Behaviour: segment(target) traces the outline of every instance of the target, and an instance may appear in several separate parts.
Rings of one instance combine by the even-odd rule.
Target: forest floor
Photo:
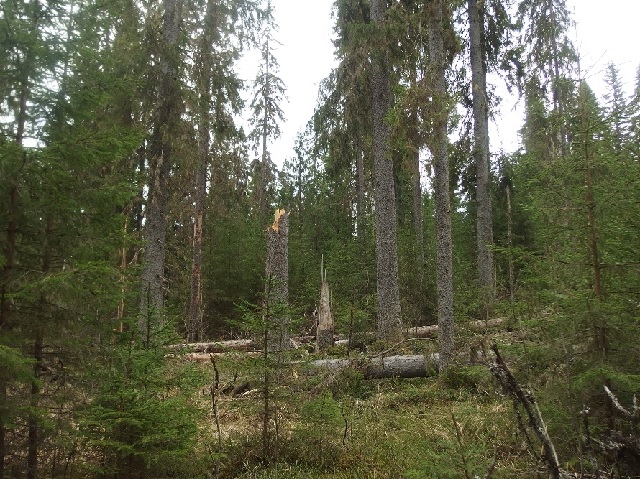
[[[321,372],[304,367],[303,359],[316,357],[298,350],[279,367],[275,358],[270,358],[268,369],[260,357],[243,353],[227,353],[215,356],[215,365],[219,375],[219,385],[212,397],[209,387],[202,390],[202,405],[210,411],[207,423],[202,426],[202,453],[210,457],[216,477],[259,478],[380,478],[486,478],[547,477],[544,463],[536,457],[540,451],[533,451],[518,425],[512,401],[503,394],[486,365],[472,363],[463,359],[445,375],[408,379],[366,379],[356,370]],[[503,344],[507,362],[522,346],[517,334],[504,329],[482,339]],[[436,340],[410,341],[397,354],[428,354],[436,350]],[[478,339],[478,334],[460,340],[460,357],[469,357],[469,345]],[[203,362],[199,364],[212,383],[215,376],[213,362]],[[268,404],[265,405],[265,370],[268,374]],[[343,358],[346,351],[338,348],[329,354]],[[265,408],[268,412],[268,422],[264,422]]]

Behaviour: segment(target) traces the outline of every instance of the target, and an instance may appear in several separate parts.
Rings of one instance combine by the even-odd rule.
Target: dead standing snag
[[[266,320],[268,331],[268,341],[269,349],[276,351],[282,351],[290,348],[290,342],[288,329],[289,321],[287,312],[288,300],[288,213],[283,209],[276,209],[275,214],[275,219],[273,224],[267,228],[267,252],[265,297],[268,314]]]

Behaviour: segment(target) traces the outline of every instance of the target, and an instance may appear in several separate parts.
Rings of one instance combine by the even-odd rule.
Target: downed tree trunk
[[[483,331],[486,329],[498,326],[503,324],[508,320],[505,318],[495,318],[487,320],[480,320],[472,321],[467,324],[460,325],[463,329],[468,328],[474,331]],[[421,326],[410,328],[408,331],[408,337],[425,338],[436,337],[438,333],[438,325],[430,325],[428,326]]]
[[[291,363],[297,366],[308,366],[330,372],[337,372],[344,369],[352,369],[362,373],[365,379],[400,378],[409,378],[428,377],[437,373],[439,360],[438,354],[434,353],[427,357],[423,355],[401,355],[382,357],[350,359],[324,359]],[[183,356],[188,360],[199,362],[210,361],[210,353],[190,353]],[[260,354],[256,352],[250,352],[246,354]]]
[[[423,355],[405,355],[356,359],[325,359],[312,361],[308,364],[316,368],[336,371],[349,368],[354,369],[363,373],[365,379],[375,379],[395,377],[406,378],[426,377],[438,371],[438,354],[431,354],[428,359]]]
[[[187,343],[170,346],[170,349],[180,349],[200,353],[207,353],[211,352],[216,353],[232,351],[258,351],[262,346],[255,341],[250,339],[237,339],[235,340],[230,340],[195,343]],[[436,338],[439,326],[435,325],[410,328],[407,332],[407,336],[411,338]],[[484,320],[472,321],[465,326],[472,330],[478,331],[502,325],[507,321],[505,318],[495,318],[485,321]],[[290,338],[291,347],[295,349],[299,348],[303,344],[310,344],[317,340],[315,336],[298,336]],[[334,335],[334,345],[348,345],[349,340],[342,337]],[[375,333],[362,333],[369,336],[373,341],[375,338]]]
[[[230,340],[210,342],[188,343],[173,345],[169,346],[169,349],[189,351],[195,353],[221,353],[231,351],[255,351],[259,349],[259,345],[254,340],[248,339],[239,339],[235,340]]]
[[[524,391],[507,366],[498,349],[497,345],[493,344],[491,348],[495,356],[495,362],[490,362],[489,369],[500,385],[504,393],[512,399],[518,425],[526,440],[531,453],[538,459],[545,463],[550,477],[554,479],[562,479],[570,477],[560,466],[559,460],[536,401],[532,393]],[[534,444],[531,430],[541,445]],[[538,455],[539,448],[543,454]]]

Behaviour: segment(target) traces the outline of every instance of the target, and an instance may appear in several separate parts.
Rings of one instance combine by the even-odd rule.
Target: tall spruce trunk
[[[492,216],[490,192],[490,180],[489,176],[490,166],[488,111],[486,79],[486,62],[483,46],[484,16],[477,0],[468,0],[469,31],[470,39],[470,55],[472,75],[472,86],[474,129],[474,147],[473,152],[476,169],[476,195],[477,213],[476,220],[477,242],[477,259],[478,277],[484,318],[489,315],[494,295],[494,275],[493,254],[491,248],[493,241]]]
[[[149,192],[146,208],[144,231],[145,247],[140,306],[140,315],[138,324],[143,343],[147,345],[151,342],[153,334],[164,325],[164,277],[166,246],[166,217],[169,192],[168,188],[172,157],[172,142],[179,119],[178,49],[179,27],[183,0],[164,0],[162,47],[160,55],[160,80],[158,104],[155,122],[149,148],[150,164]]]
[[[450,200],[448,143],[447,131],[448,113],[447,89],[445,75],[446,65],[445,61],[443,5],[442,0],[434,0],[431,7],[429,40],[432,66],[435,114],[433,122],[433,130],[432,153],[434,158],[435,184],[436,263],[437,277],[437,306],[439,331],[440,371],[446,371],[452,359],[454,350],[453,286],[451,212]]]
[[[372,91],[373,129],[374,189],[377,271],[377,333],[379,338],[389,340],[398,339],[402,334],[401,309],[399,295],[397,245],[397,219],[393,170],[389,147],[390,127],[385,121],[390,105],[390,69],[385,46],[379,41],[377,45],[372,45],[371,55],[372,65],[371,85]],[[370,10],[372,22],[376,25],[380,36],[386,20],[386,0],[372,0]]]
[[[197,66],[199,96],[198,155],[195,169],[194,182],[194,221],[191,284],[191,289],[187,330],[187,341],[191,343],[201,340],[204,332],[203,317],[202,289],[202,257],[204,208],[206,197],[206,181],[211,139],[211,98],[212,44],[218,40],[215,30],[216,10],[216,0],[208,0],[204,23],[205,27],[199,42],[199,60]]]
[[[192,249],[191,285],[187,331],[187,341],[191,343],[201,341],[203,334],[202,274],[202,251],[203,239],[204,205],[206,197],[206,175],[209,153],[210,137],[208,120],[201,117],[208,117],[208,112],[201,111],[201,116],[198,133],[199,137],[198,156],[195,174],[194,197],[194,223]]]

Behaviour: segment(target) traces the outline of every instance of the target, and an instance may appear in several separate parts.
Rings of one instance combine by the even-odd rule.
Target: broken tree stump
[[[316,351],[323,351],[334,345],[334,322],[331,307],[330,289],[327,280],[327,272],[324,266],[323,257],[321,263],[321,284],[320,299],[318,311],[318,320],[316,334]]]
[[[266,337],[269,350],[280,351],[290,349],[288,306],[288,213],[283,209],[276,209],[274,223],[268,227],[266,232],[267,240],[266,280],[265,291],[266,306],[265,310],[267,333]]]

